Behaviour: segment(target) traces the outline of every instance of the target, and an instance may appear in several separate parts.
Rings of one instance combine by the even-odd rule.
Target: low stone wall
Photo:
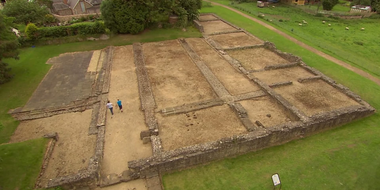
[[[207,143],[183,148],[166,152],[147,158],[128,162],[129,167],[131,172],[143,179],[147,176],[153,175],[158,172],[162,175],[171,172],[225,158],[239,155],[286,143],[292,140],[304,137],[339,126],[352,121],[372,114],[374,110],[373,110],[358,106],[340,110],[314,117],[313,120],[305,123],[299,121],[280,125],[266,130],[266,129],[259,128],[246,134],[221,139],[217,141]]]
[[[283,52],[277,49],[275,45],[272,43],[267,41],[265,42],[264,43],[264,47],[269,50],[275,53],[286,60],[292,63],[297,62],[297,63],[301,61],[302,59],[299,57],[292,54]]]
[[[82,105],[72,106],[66,106],[58,108],[44,109],[39,110],[21,111],[22,108],[17,108],[9,111],[8,113],[12,115],[16,120],[22,121],[36,119],[50,117],[56,115],[74,112],[82,112],[88,109],[92,109],[93,105],[99,102],[96,98],[90,98],[92,99]]]
[[[61,22],[66,22],[70,21],[74,18],[78,19],[82,17],[87,17],[92,15],[93,16],[97,15],[97,16],[101,14],[99,13],[91,13],[87,14],[83,14],[71,15],[66,15],[64,16],[53,14],[54,17]]]
[[[195,26],[199,31],[203,33],[204,31],[203,25],[198,21],[197,20],[193,20],[193,22]]]

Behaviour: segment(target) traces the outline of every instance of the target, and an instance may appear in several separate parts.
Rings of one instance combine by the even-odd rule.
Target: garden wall
[[[90,14],[85,14],[69,15],[64,16],[53,14],[54,17],[61,22],[66,22],[70,21],[74,18],[78,19],[82,17],[87,17],[91,15],[100,15],[100,13],[88,13]]]

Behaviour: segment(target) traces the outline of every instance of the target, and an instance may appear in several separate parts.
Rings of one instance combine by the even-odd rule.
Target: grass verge
[[[35,139],[19,143],[5,144],[0,145],[0,189],[9,190],[19,189],[23,190],[34,189],[34,185],[39,173],[41,167],[47,144],[50,139],[43,138]]]
[[[230,158],[211,163],[207,165],[166,175],[162,178],[165,189],[243,189],[269,189],[273,188],[270,176],[274,173],[279,173],[283,184],[282,189],[302,190],[307,189],[376,189],[380,184],[379,178],[380,174],[380,130],[379,126],[380,120],[380,115],[376,112],[373,116],[303,139],[296,140],[286,144],[251,153],[234,158]],[[212,12],[226,20],[246,30],[259,38],[273,42],[282,51],[289,52],[301,57],[308,64],[346,86],[358,94],[378,110],[380,109],[380,86],[363,77],[312,53],[268,29],[238,14],[218,6],[203,8],[201,12]]]

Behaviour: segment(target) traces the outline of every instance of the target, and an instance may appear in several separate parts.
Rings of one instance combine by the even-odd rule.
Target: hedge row
[[[103,22],[92,22],[90,23],[80,23],[67,26],[61,26],[47,27],[39,28],[36,30],[32,28],[36,26],[33,24],[29,24],[26,28],[26,34],[29,39],[39,39],[48,37],[54,37],[52,38],[61,37],[79,35],[97,34],[101,34],[105,33],[106,29]]]

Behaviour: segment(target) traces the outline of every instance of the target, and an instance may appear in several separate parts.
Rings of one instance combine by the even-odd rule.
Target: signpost
[[[272,175],[272,181],[274,186],[273,190],[274,188],[275,190],[278,185],[280,190],[281,190],[281,186],[282,186],[279,175],[280,174],[276,173]]]

